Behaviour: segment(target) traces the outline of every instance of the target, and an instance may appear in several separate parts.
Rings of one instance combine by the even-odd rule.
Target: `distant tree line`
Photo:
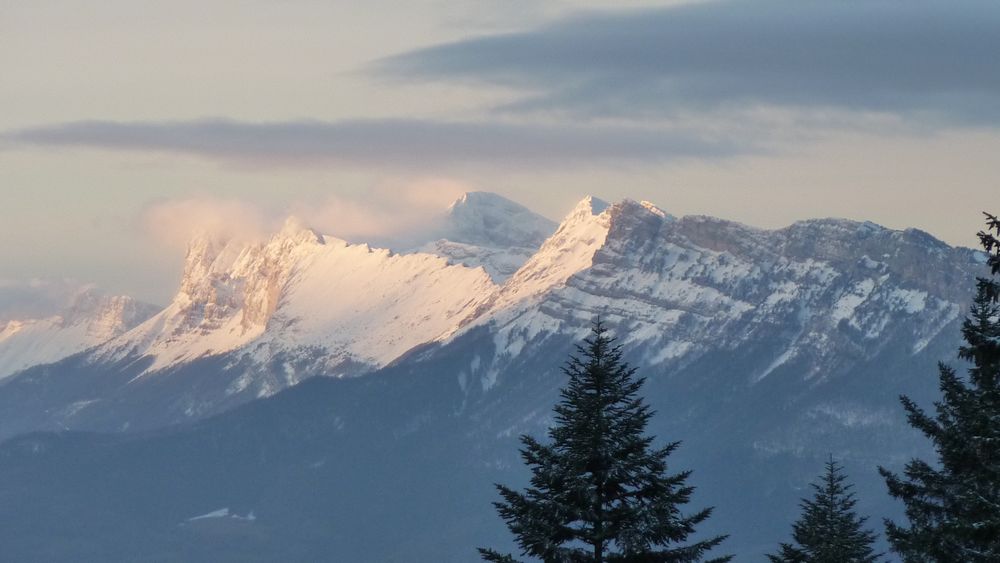
[[[532,473],[529,487],[521,491],[497,484],[501,500],[493,504],[518,543],[522,556],[549,563],[682,563],[730,561],[732,555],[711,556],[726,536],[694,540],[696,527],[710,517],[712,508],[684,512],[695,489],[687,483],[690,471],[670,472],[666,461],[680,442],[657,446],[644,430],[654,414],[639,393],[645,380],[623,361],[622,350],[599,318],[589,336],[563,368],[568,384],[561,390],[547,444],[523,435],[521,457]],[[962,329],[965,342],[958,355],[972,364],[965,378],[944,363],[939,365],[940,398],[930,415],[906,396],[900,397],[910,424],[931,440],[938,458],[932,463],[913,458],[900,476],[880,466],[890,494],[904,503],[907,523],[883,522],[891,549],[908,563],[1000,563],[1000,284],[1000,219],[987,213],[986,229],[978,233],[992,277],[978,278],[976,295]],[[780,544],[768,558],[775,563],[874,563],[885,557],[873,549],[877,538],[854,508],[857,501],[840,463],[831,456],[821,477],[812,485],[813,497],[801,500],[801,516],[792,526],[791,542]],[[496,563],[519,563],[515,556],[480,547],[482,559]]]

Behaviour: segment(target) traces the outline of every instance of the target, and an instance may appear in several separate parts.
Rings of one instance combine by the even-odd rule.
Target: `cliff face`
[[[586,320],[599,315],[618,326],[625,346],[641,356],[643,363],[670,372],[698,362],[708,354],[760,349],[751,362],[738,370],[749,381],[760,381],[783,366],[795,366],[800,378],[828,377],[852,362],[870,361],[886,349],[905,342],[911,354],[917,354],[949,328],[954,328],[972,291],[975,276],[982,272],[981,255],[968,249],[951,248],[918,231],[893,231],[869,224],[840,220],[806,221],[772,232],[705,217],[674,218],[650,204],[627,201],[610,206],[586,200],[572,212],[551,238],[481,309],[468,327],[489,326],[496,336],[496,359],[480,364],[501,366],[510,354],[529,346],[539,346],[555,334],[582,338],[586,332]]]

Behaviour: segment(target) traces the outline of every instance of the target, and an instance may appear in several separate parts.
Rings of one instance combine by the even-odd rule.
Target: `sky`
[[[584,196],[648,200],[675,215],[706,214],[773,229],[814,217],[845,217],[897,228],[919,227],[951,244],[975,246],[983,211],[1000,212],[1000,16],[1000,5],[988,1],[862,0],[722,0],[663,2],[584,0],[442,0],[343,2],[312,0],[104,0],[6,0],[0,6],[0,305],[53,299],[65,288],[87,283],[164,305],[176,289],[186,241],[196,229],[215,229],[255,237],[294,214],[322,232],[356,240],[375,239],[417,227],[466,190],[494,191],[557,220]]]

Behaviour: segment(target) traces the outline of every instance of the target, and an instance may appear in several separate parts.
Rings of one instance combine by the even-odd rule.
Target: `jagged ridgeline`
[[[708,217],[672,217],[651,204],[626,201],[611,205],[587,197],[558,226],[496,196],[473,193],[454,205],[431,237],[392,253],[322,235],[292,222],[269,240],[249,244],[203,239],[192,245],[181,290],[170,306],[143,323],[83,353],[12,375],[0,387],[0,435],[43,429],[118,430],[153,429],[222,412],[222,416],[152,434],[34,435],[16,438],[0,448],[0,545],[20,555],[45,546],[56,560],[85,552],[91,560],[179,558],[191,560],[298,560],[389,561],[469,561],[477,544],[504,547],[510,540],[490,506],[493,482],[523,483],[516,438],[520,433],[543,435],[562,380],[559,367],[599,313],[648,382],[644,392],[657,412],[649,431],[685,443],[675,456],[678,468],[693,468],[699,502],[718,507],[704,534],[730,533],[726,550],[755,561],[787,536],[788,512],[831,452],[857,483],[859,510],[877,520],[897,513],[873,467],[897,468],[927,446],[908,428],[895,399],[901,392],[928,403],[934,396],[936,361],[954,359],[963,311],[983,270],[982,253],[947,246],[924,233],[840,220],[808,221],[770,232]],[[265,401],[247,401],[293,387]]]

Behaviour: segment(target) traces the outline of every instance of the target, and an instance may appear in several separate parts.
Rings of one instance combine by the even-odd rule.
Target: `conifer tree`
[[[653,437],[643,434],[653,412],[638,393],[644,382],[622,359],[621,347],[616,345],[599,319],[591,335],[562,369],[569,380],[555,409],[555,424],[549,431],[550,444],[543,444],[528,435],[522,436],[521,456],[532,472],[531,486],[522,492],[497,484],[503,500],[494,504],[526,556],[549,563],[699,562],[726,537],[720,536],[685,544],[698,526],[711,515],[710,507],[685,516],[680,508],[689,502],[694,488],[686,483],[691,472],[668,473],[666,459],[679,445],[679,441],[655,449]],[[516,563],[512,556],[481,548],[480,553],[485,560],[500,563]],[[720,557],[712,561],[728,561],[730,557]]]
[[[793,544],[782,543],[778,555],[767,555],[772,563],[875,563],[882,556],[874,552],[875,533],[864,528],[867,517],[858,516],[854,510],[856,500],[841,466],[835,462],[832,457],[826,464],[826,471],[819,483],[813,483],[814,495],[812,499],[802,499],[802,516],[793,526]]]
[[[886,520],[886,532],[893,549],[908,562],[1000,562],[1000,307],[997,302],[1000,295],[1000,284],[993,278],[979,278],[977,285],[977,294],[962,330],[965,342],[958,355],[972,364],[967,377],[961,377],[951,368],[943,364],[939,366],[940,401],[935,403],[935,415],[930,415],[905,396],[901,398],[910,424],[930,439],[937,453],[937,464],[914,459],[907,464],[902,477],[880,467],[890,494],[904,502],[908,526]],[[979,233],[993,276],[1000,272],[1000,243],[994,234],[1000,235],[1000,220],[987,214],[987,230]]]

